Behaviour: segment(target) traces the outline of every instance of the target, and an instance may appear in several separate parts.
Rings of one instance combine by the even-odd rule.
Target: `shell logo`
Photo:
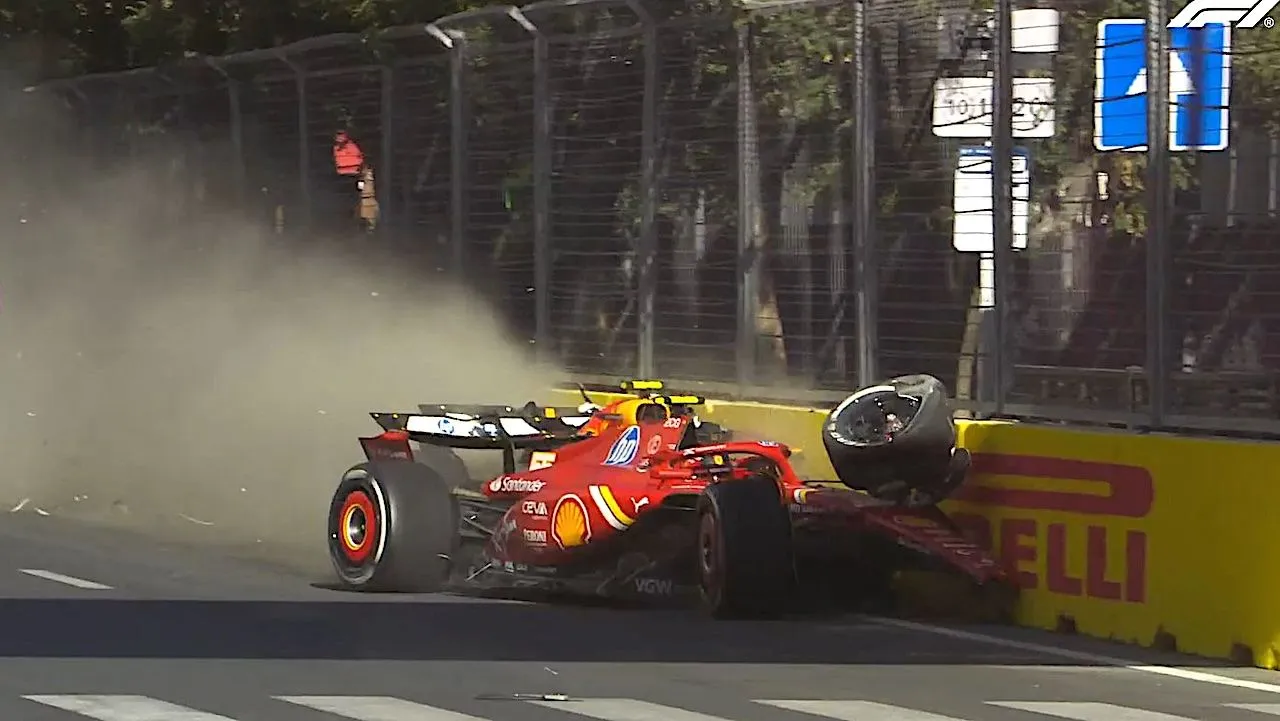
[[[557,501],[552,514],[552,537],[560,548],[566,549],[583,545],[590,540],[590,528],[587,515],[587,507],[580,497],[574,494],[566,494]]]

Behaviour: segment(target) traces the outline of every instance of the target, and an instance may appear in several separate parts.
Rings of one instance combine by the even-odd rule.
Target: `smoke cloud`
[[[340,471],[362,459],[356,437],[377,430],[366,414],[372,410],[407,410],[422,402],[518,403],[541,396],[561,374],[532,364],[528,344],[508,337],[492,308],[432,270],[430,259],[409,260],[378,249],[378,237],[290,240],[227,210],[175,214],[194,179],[174,170],[168,155],[96,171],[78,146],[65,141],[66,118],[58,107],[30,103],[0,119],[0,132],[22,156],[0,180],[0,442],[6,465],[0,479],[0,511],[19,505],[170,538],[248,551],[315,570],[324,568],[324,516]]]

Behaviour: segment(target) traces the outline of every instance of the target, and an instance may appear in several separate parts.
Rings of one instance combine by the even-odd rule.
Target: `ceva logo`
[[[640,438],[640,430],[637,424],[628,427],[614,443],[608,451],[603,464],[609,466],[628,466],[636,459]]]

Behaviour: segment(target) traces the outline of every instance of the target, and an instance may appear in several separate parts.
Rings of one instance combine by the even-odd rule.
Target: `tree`
[[[38,63],[37,77],[114,71],[157,64],[190,54],[217,55],[274,46],[329,33],[372,31],[380,27],[428,21],[468,8],[496,3],[483,0],[434,0],[426,3],[409,0],[273,0],[267,3],[250,0],[127,0],[123,2],[94,2],[87,0],[15,0],[0,9],[0,39],[10,45],[21,42],[29,48],[33,43],[58,56],[55,62]]]
[[[1135,0],[1075,0],[1070,7],[1062,8],[1062,46],[1056,62],[1059,132],[1036,157],[1041,188],[1053,187],[1067,177],[1103,170],[1113,175],[1113,223],[1119,232],[1139,237],[1146,232],[1147,222],[1143,195],[1146,158],[1140,154],[1097,154],[1092,147],[1093,119],[1094,51],[1099,21],[1109,18],[1143,18],[1146,13],[1145,3]],[[1260,29],[1234,31],[1232,41],[1232,114],[1245,127],[1280,131],[1280,43],[1273,33]],[[1187,154],[1175,154],[1171,160],[1175,187],[1186,190],[1195,187],[1195,159]],[[1170,15],[1175,13],[1186,3],[1170,0]]]
[[[837,222],[848,197],[850,6],[844,2],[797,2],[777,12],[754,12],[736,0],[648,0],[660,23],[658,190],[665,342],[685,344],[694,367],[732,355],[739,210],[738,172],[744,165],[759,166],[759,234],[766,251],[760,332],[789,375],[838,355],[824,335],[853,335],[838,286],[843,260]],[[620,3],[548,14],[537,23],[575,40],[556,43],[551,85],[554,109],[553,235],[556,248],[557,318],[570,317],[586,337],[584,356],[609,355],[635,314],[620,294],[611,302],[591,284],[606,276],[613,288],[635,283],[634,256],[639,224],[640,119],[644,56],[639,32],[621,30],[631,12]],[[948,249],[952,145],[930,133],[931,87],[943,69],[934,54],[937,14],[969,7],[970,0],[895,0],[871,3],[878,86],[876,194],[881,205],[882,277],[887,286],[879,330],[891,352],[916,365],[926,347],[943,374],[962,333],[973,267]],[[16,0],[0,10],[0,33],[11,42],[40,37],[43,76],[147,66],[194,54],[213,55],[275,46],[326,33],[367,33],[389,26],[432,21],[459,10],[498,3],[484,0],[143,0],[97,4],[82,0]],[[475,31],[468,75],[470,242],[477,267],[494,268],[498,298],[525,297],[532,235],[531,55],[526,34],[502,20]],[[1062,50],[1055,62],[1059,136],[1035,144],[1035,186],[1039,192],[1107,170],[1114,176],[1114,226],[1121,235],[1139,236],[1145,228],[1141,155],[1099,155],[1092,150],[1093,54],[1098,19],[1142,16],[1140,0],[1074,0],[1063,7]],[[395,184],[419,193],[405,201],[426,213],[413,227],[448,227],[448,70],[442,62],[399,74],[414,90],[398,95],[396,160],[413,171]],[[1235,114],[1253,126],[1280,126],[1280,73],[1270,32],[1236,33]],[[755,151],[739,156],[739,36],[750,43]],[[1191,184],[1194,160],[1181,155],[1174,162],[1180,184]],[[334,94],[319,101],[340,120],[350,99]],[[225,108],[224,95],[209,95],[209,107]],[[266,128],[263,145],[282,145]],[[1050,202],[1041,202],[1042,216],[1055,214]],[[705,234],[705,247],[695,247],[694,234]]]

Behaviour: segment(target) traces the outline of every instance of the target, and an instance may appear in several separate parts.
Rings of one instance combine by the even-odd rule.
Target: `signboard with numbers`
[[[992,134],[993,79],[989,77],[951,77],[938,79],[934,86],[933,133],[939,137],[991,138]],[[1013,113],[1013,133],[1015,137],[1047,138],[1054,136],[1055,122],[1055,105],[1054,82],[1051,78],[1014,78],[1013,83],[1014,104]]]

